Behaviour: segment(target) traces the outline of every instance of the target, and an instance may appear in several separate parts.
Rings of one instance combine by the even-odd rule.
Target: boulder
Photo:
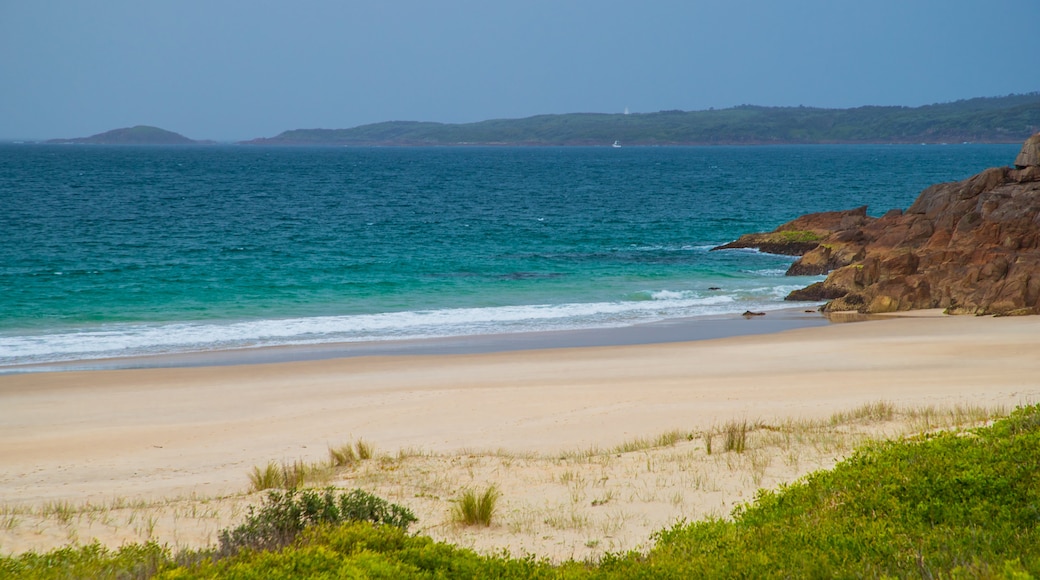
[[[1024,144],[1022,149],[1014,161],[1015,168],[1020,170],[1030,167],[1040,166],[1040,132],[1029,138]]]

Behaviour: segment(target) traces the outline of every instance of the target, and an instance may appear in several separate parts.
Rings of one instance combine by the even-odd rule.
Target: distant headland
[[[54,139],[46,143],[63,144],[131,145],[190,145],[211,144],[213,141],[196,141],[177,133],[155,127],[142,125],[132,127],[116,129],[87,137],[67,139]]]
[[[724,109],[607,114],[601,113],[547,114],[518,119],[498,119],[459,124],[412,121],[389,121],[342,129],[298,129],[285,131],[275,136],[238,142],[247,145],[308,146],[604,146],[711,145],[947,143],[1019,143],[1040,130],[1040,91],[1026,94],[978,98],[917,107],[875,106],[841,109],[802,107],[770,107],[745,105]],[[141,125],[79,138],[50,140],[46,143],[120,145],[198,145],[214,142],[192,140],[183,135],[155,127]]]
[[[871,106],[848,109],[827,109],[803,107],[767,107],[744,105],[727,109],[692,111],[662,111],[654,113],[613,114],[579,113],[535,116],[521,119],[501,119],[462,124],[404,121],[383,122],[346,129],[301,129],[286,131],[274,137],[245,141],[252,145],[304,145],[321,146],[528,145],[533,146],[610,145],[616,141],[622,146],[882,143],[1019,143],[1040,129],[1040,91],[1028,94],[974,99],[917,107]]]

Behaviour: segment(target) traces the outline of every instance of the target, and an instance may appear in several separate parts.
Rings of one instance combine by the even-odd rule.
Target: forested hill
[[[502,119],[463,124],[404,121],[383,122],[346,129],[297,129],[246,143],[264,145],[608,145],[617,140],[623,145],[766,144],[850,143],[900,143],[1021,142],[1040,129],[1040,91],[1028,94],[974,99],[918,107],[870,106],[848,109],[827,109],[804,107],[768,107],[745,105],[727,109],[626,114],[599,114],[585,113],[542,115],[519,119]]]
[[[52,139],[46,143],[65,144],[130,145],[190,145],[208,143],[190,139],[180,134],[155,127],[142,125],[132,127],[116,129],[88,137],[68,139]]]

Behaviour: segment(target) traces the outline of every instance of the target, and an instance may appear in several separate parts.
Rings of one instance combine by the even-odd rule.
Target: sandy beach
[[[325,462],[329,448],[362,438],[384,456],[384,462],[330,475],[330,485],[369,488],[416,510],[424,533],[478,547],[501,546],[559,557],[586,556],[600,550],[645,546],[648,534],[682,517],[725,516],[735,503],[751,499],[755,489],[790,480],[839,460],[852,445],[808,443],[797,457],[790,446],[761,444],[762,455],[737,457],[705,453],[705,441],[691,434],[708,433],[735,419],[769,426],[816,420],[882,400],[899,408],[1012,407],[1040,400],[1040,317],[948,317],[930,310],[922,315],[700,341],[466,354],[374,356],[265,364],[16,374],[0,376],[0,538],[0,552],[12,552],[96,539],[115,544],[149,538],[187,546],[213,541],[215,530],[234,522],[260,495],[249,493],[249,470],[271,462]],[[443,514],[460,488],[495,483],[503,487],[503,524],[467,535],[450,526]],[[188,524],[183,505],[149,520],[149,526],[87,518],[83,506],[168,506],[176,500],[213,507],[207,525]],[[691,435],[664,450],[574,455],[575,449],[602,450],[672,430]],[[571,505],[574,526],[553,525],[549,513],[562,513],[560,505]],[[71,516],[48,517],[54,505],[80,510],[74,531]],[[894,427],[884,422],[859,429],[865,437]],[[587,511],[604,504],[614,510],[601,517]],[[447,465],[457,466],[462,476],[445,478]],[[734,461],[749,463],[746,470],[734,468]]]

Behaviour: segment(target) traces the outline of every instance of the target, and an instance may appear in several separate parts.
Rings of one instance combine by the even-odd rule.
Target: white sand
[[[591,550],[637,546],[646,541],[644,530],[658,529],[679,515],[727,514],[733,503],[749,499],[755,490],[832,463],[844,450],[818,449],[780,471],[780,450],[766,460],[776,473],[722,476],[719,456],[698,459],[697,473],[712,480],[713,504],[695,505],[682,493],[696,483],[670,460],[672,477],[654,473],[651,456],[622,457],[609,466],[588,464],[567,477],[570,463],[531,463],[529,472],[521,469],[525,457],[593,446],[604,448],[671,429],[701,431],[734,419],[771,421],[822,417],[881,399],[901,406],[1014,405],[1040,401],[1040,317],[997,318],[947,317],[931,312],[924,316],[795,330],[783,333],[686,343],[513,352],[500,354],[376,357],[246,366],[0,375],[0,551],[8,552],[100,538],[110,543],[152,535],[181,546],[213,541],[214,530],[240,519],[243,505],[258,498],[243,497],[251,468],[272,461],[324,461],[328,448],[362,437],[384,453],[412,447],[443,455],[408,464],[414,479],[445,480],[422,493],[382,487],[387,481],[363,470],[337,476],[336,485],[364,485],[426,514],[422,530],[479,547],[489,543],[463,538],[443,522],[446,503],[464,486],[500,482],[513,519],[487,531],[489,537],[518,533],[543,534],[551,513],[561,513],[552,491],[538,491],[538,480],[561,488],[574,506],[587,504],[609,489],[592,481],[612,481],[617,525],[589,523],[555,547],[501,539],[499,543],[563,557],[588,553],[575,547],[577,541]],[[114,497],[153,502],[192,495],[202,499],[232,495],[200,529],[179,511],[180,528],[170,535],[154,533],[166,521],[85,523],[75,530],[30,515],[50,505],[111,504]],[[465,449],[509,452],[471,457],[462,477],[446,478],[444,465],[466,463]],[[643,492],[624,487],[625,481],[642,481]],[[521,508],[507,498],[529,492]],[[653,475],[648,479],[624,480],[640,470]],[[586,481],[580,490],[559,478]],[[134,528],[136,536],[114,533],[120,528]]]

